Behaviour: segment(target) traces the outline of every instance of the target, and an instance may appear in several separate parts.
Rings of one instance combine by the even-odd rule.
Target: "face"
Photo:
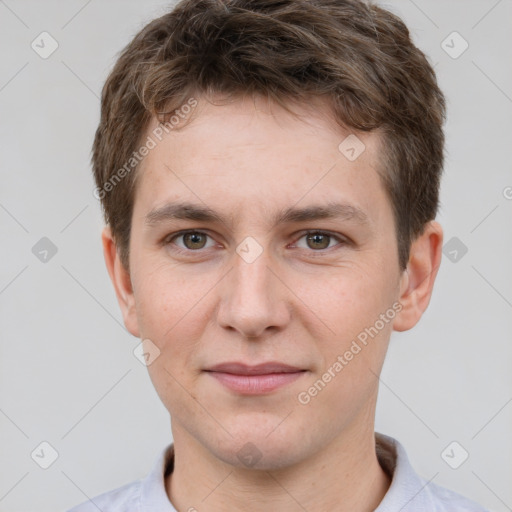
[[[171,415],[174,439],[188,439],[223,461],[240,467],[244,451],[259,458],[258,468],[278,468],[308,459],[348,433],[371,427],[378,381],[391,331],[400,318],[398,299],[406,284],[400,271],[392,208],[377,172],[380,139],[377,133],[356,135],[366,148],[354,161],[363,146],[357,145],[354,152],[339,144],[352,133],[344,131],[330,119],[327,107],[320,103],[294,108],[301,117],[295,117],[278,106],[261,100],[240,100],[217,107],[200,99],[193,120],[179,131],[171,131],[151,150],[137,171],[141,173],[135,198],[130,245],[130,283],[126,287],[122,306],[126,325],[133,335],[150,340],[160,354],[147,368],[159,396]]]

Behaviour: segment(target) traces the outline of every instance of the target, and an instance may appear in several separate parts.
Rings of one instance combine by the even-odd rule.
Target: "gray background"
[[[131,353],[139,341],[126,332],[105,267],[100,242],[102,220],[98,201],[94,197],[88,156],[99,117],[99,93],[116,54],[145,23],[166,11],[169,1],[46,1],[0,0],[0,74],[1,148],[0,231],[2,246],[0,272],[0,512],[60,510],[145,475],[171,437],[168,415],[152,387],[146,369]],[[414,331],[394,334],[382,377],[376,429],[402,441],[416,470],[427,479],[467,495],[497,512],[512,510],[512,373],[509,368],[512,354],[512,270],[511,189],[512,67],[512,0],[448,1],[405,0],[384,3],[406,20],[415,41],[430,57],[448,99],[447,158],[438,219],[445,229],[445,242],[457,237],[446,250],[429,309]],[[440,454],[454,440],[470,454],[458,469],[451,469]],[[30,47],[42,31],[48,31],[60,46],[45,60]],[[42,237],[48,237],[58,250],[42,262],[31,250]],[[46,440],[60,455],[47,470],[36,464],[48,462],[49,451],[37,447]],[[457,36],[447,36],[457,30],[470,47],[455,59],[465,43]],[[461,456],[460,447],[449,453],[453,465]]]

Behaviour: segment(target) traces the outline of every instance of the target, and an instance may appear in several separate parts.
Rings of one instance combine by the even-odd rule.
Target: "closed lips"
[[[255,365],[248,365],[243,363],[233,362],[229,362],[216,365],[204,371],[250,376],[253,375],[263,375],[283,373],[294,373],[306,371],[297,367],[292,366],[277,362],[272,362]]]

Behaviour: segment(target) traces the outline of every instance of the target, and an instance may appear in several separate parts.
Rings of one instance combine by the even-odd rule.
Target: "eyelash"
[[[186,253],[190,254],[195,253],[200,253],[208,249],[200,249],[194,250],[182,248],[173,244],[174,240],[187,234],[194,233],[200,234],[212,238],[207,232],[196,230],[185,230],[168,236],[161,242],[166,246],[174,245],[172,250],[181,253]],[[306,236],[315,234],[324,235],[337,240],[339,245],[349,245],[351,242],[348,238],[339,236],[328,231],[314,230],[307,230],[301,234],[294,244]],[[320,255],[337,247],[335,246],[317,250],[309,249],[309,252]],[[307,248],[302,250],[308,250]]]

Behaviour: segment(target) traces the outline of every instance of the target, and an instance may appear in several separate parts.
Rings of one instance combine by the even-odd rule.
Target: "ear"
[[[140,337],[139,332],[136,311],[134,296],[130,278],[129,269],[125,269],[120,259],[114,239],[111,232],[110,227],[106,226],[102,232],[102,240],[104,256],[108,272],[115,289],[116,296],[121,309],[125,326],[130,333],[136,337]]]
[[[411,329],[420,319],[429,304],[433,289],[434,283],[441,261],[442,252],[443,232],[441,225],[435,221],[430,221],[425,227],[424,231],[411,245],[409,260],[406,268],[403,272],[400,282],[400,294],[399,301],[402,305],[402,309],[395,318],[392,328],[397,331],[405,331]]]

